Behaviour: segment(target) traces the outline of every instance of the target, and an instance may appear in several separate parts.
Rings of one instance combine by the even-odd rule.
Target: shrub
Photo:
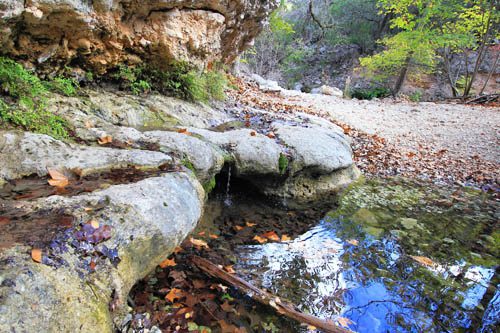
[[[0,122],[20,127],[26,130],[49,135],[59,139],[68,137],[68,125],[66,121],[60,117],[46,110],[46,100],[48,93],[47,86],[52,84],[41,81],[37,76],[23,68],[21,65],[11,59],[0,57],[0,86],[3,91],[2,99],[0,99]]]
[[[415,102],[420,102],[422,98],[423,92],[418,90],[409,95],[409,97],[410,101]]]
[[[366,100],[370,100],[374,98],[382,98],[386,97],[390,95],[390,90],[386,88],[382,87],[373,87],[375,88],[361,89],[355,89],[351,90],[350,94],[352,98],[354,98]]]

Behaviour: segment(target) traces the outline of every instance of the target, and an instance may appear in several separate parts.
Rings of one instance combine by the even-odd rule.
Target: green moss
[[[194,166],[191,161],[188,160],[190,159],[185,158],[181,161],[182,165],[183,165],[190,170],[195,174],[196,174],[196,170]]]
[[[33,73],[25,69],[18,63],[8,58],[0,57],[0,84],[3,94],[0,100],[0,125],[8,125],[16,127],[20,127],[26,130],[49,135],[58,139],[67,138],[69,126],[67,122],[62,118],[46,110],[46,102],[49,92],[47,87],[52,85],[68,87],[60,80],[49,82],[43,82]]]
[[[204,184],[203,183],[203,187],[206,193],[209,194],[211,192],[212,192],[216,185],[216,180],[214,175],[209,181]]]
[[[279,171],[281,175],[284,175],[286,173],[289,163],[288,159],[285,154],[280,153],[279,159],[278,161]]]
[[[58,93],[67,96],[74,96],[77,94],[79,87],[78,83],[73,79],[71,78],[67,78],[60,76],[58,76],[51,81],[47,83],[47,85],[48,89],[56,93]]]

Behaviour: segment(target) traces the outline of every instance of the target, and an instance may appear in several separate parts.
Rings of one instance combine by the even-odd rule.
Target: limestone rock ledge
[[[34,65],[49,64],[67,64],[75,61],[82,66],[101,73],[121,62],[139,63],[144,59],[151,61],[186,61],[199,66],[218,61],[229,63],[240,53],[252,44],[254,38],[261,30],[269,14],[277,5],[276,0],[152,0],[148,1],[132,0],[97,0],[93,1],[75,0],[0,0],[0,45],[2,54],[30,60]]]

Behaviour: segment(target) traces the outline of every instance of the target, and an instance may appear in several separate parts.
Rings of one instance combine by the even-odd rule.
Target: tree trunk
[[[479,91],[479,95],[482,95],[488,83],[496,69],[496,67],[500,58],[500,50],[498,50],[497,53],[497,55],[494,63],[483,86],[480,92]]]
[[[404,66],[402,67],[398,76],[398,78],[395,85],[393,89],[393,95],[396,96],[399,92],[401,89],[402,85],[403,85],[407,75],[412,55],[411,54],[406,58]]]

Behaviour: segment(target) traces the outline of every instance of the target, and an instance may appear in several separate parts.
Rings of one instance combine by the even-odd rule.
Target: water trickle
[[[232,200],[230,192],[231,173],[231,165],[229,165],[228,169],[228,173],[226,189],[225,197],[224,202],[225,206],[231,206],[232,204]]]

